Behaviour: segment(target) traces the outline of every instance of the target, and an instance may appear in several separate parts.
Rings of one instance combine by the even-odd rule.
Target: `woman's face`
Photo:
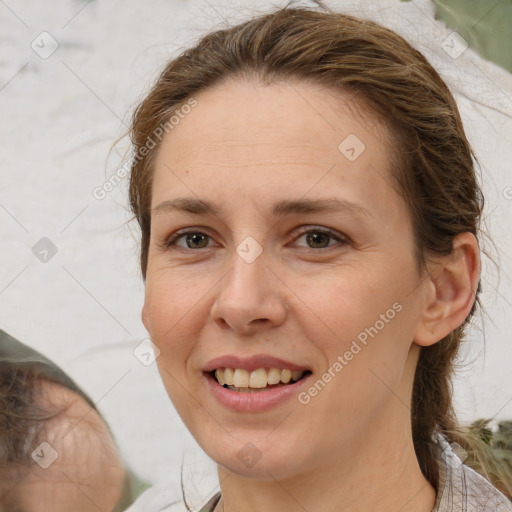
[[[412,223],[406,204],[392,186],[387,133],[375,118],[347,95],[298,81],[263,87],[243,80],[233,80],[195,95],[197,103],[164,138],[155,163],[152,193],[152,216],[143,322],[160,352],[157,362],[167,392],[188,429],[211,458],[232,472],[261,479],[288,477],[323,466],[361,443],[380,436],[384,443],[389,431],[406,430],[410,415],[408,406],[418,346],[413,343],[425,296],[414,258]],[[265,386],[251,393],[222,388],[206,371],[227,367],[235,370],[234,385]],[[268,388],[268,379],[290,376],[281,370],[308,370],[302,380]],[[185,228],[196,234],[182,235],[166,247],[171,235]],[[221,374],[228,380],[229,369]]]

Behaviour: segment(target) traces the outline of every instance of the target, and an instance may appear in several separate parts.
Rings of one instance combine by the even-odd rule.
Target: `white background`
[[[148,481],[178,483],[184,439],[189,438],[160,381],[155,365],[144,367],[131,352],[147,335],[139,317],[144,290],[138,267],[137,229],[127,221],[126,180],[103,200],[95,199],[91,192],[122,166],[127,139],[109,153],[114,140],[126,132],[131,112],[169,58],[191,44],[205,31],[224,26],[285,2],[244,2],[243,10],[233,2],[138,1],[10,0],[0,3],[0,233],[2,244],[0,271],[0,327],[61,365],[94,399],[110,425],[129,465]],[[427,1],[404,2],[390,1],[326,2],[334,8],[375,20],[398,31],[427,56],[445,78],[457,97],[469,139],[482,165],[482,177],[486,199],[486,226],[497,247],[484,242],[498,266],[494,267],[484,256],[483,301],[486,311],[471,332],[467,362],[475,361],[458,373],[455,383],[457,410],[462,422],[482,417],[512,418],[512,338],[511,249],[512,199],[505,192],[512,185],[511,162],[512,128],[512,75],[467,50],[455,58],[460,43],[442,23],[434,21],[432,5]],[[51,56],[43,60],[30,46],[46,30],[60,45]],[[57,248],[55,256],[43,264],[31,250],[42,237],[48,237]]]

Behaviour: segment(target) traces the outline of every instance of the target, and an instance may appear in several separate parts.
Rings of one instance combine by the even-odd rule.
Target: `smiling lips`
[[[235,356],[225,356],[217,358],[209,362],[204,371],[211,374],[220,385],[233,390],[268,389],[298,381],[307,373],[311,373],[309,369],[300,366],[294,363],[270,356],[261,354],[253,356],[249,358],[242,358]]]
[[[291,381],[295,382],[304,376],[305,371],[273,368],[268,369],[262,368],[257,369],[250,372],[244,369],[238,368],[218,368],[215,372],[215,378],[220,385],[227,385],[229,389],[237,389],[244,388],[261,389],[281,384],[287,384]]]

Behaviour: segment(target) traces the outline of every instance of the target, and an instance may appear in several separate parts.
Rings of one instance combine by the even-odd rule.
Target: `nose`
[[[279,271],[274,268],[270,268],[264,252],[252,262],[247,261],[234,251],[231,268],[220,282],[216,288],[217,292],[211,311],[212,318],[222,328],[230,328],[242,334],[249,334],[281,325],[286,317],[285,286],[279,276]]]

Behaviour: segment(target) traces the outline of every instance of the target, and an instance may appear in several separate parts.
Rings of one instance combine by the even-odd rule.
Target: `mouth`
[[[242,393],[255,393],[267,391],[281,387],[289,386],[309,376],[312,372],[308,370],[293,370],[285,368],[259,368],[252,371],[239,368],[229,368],[218,368],[209,372],[205,372],[209,377],[218,383],[222,387],[231,391]]]

